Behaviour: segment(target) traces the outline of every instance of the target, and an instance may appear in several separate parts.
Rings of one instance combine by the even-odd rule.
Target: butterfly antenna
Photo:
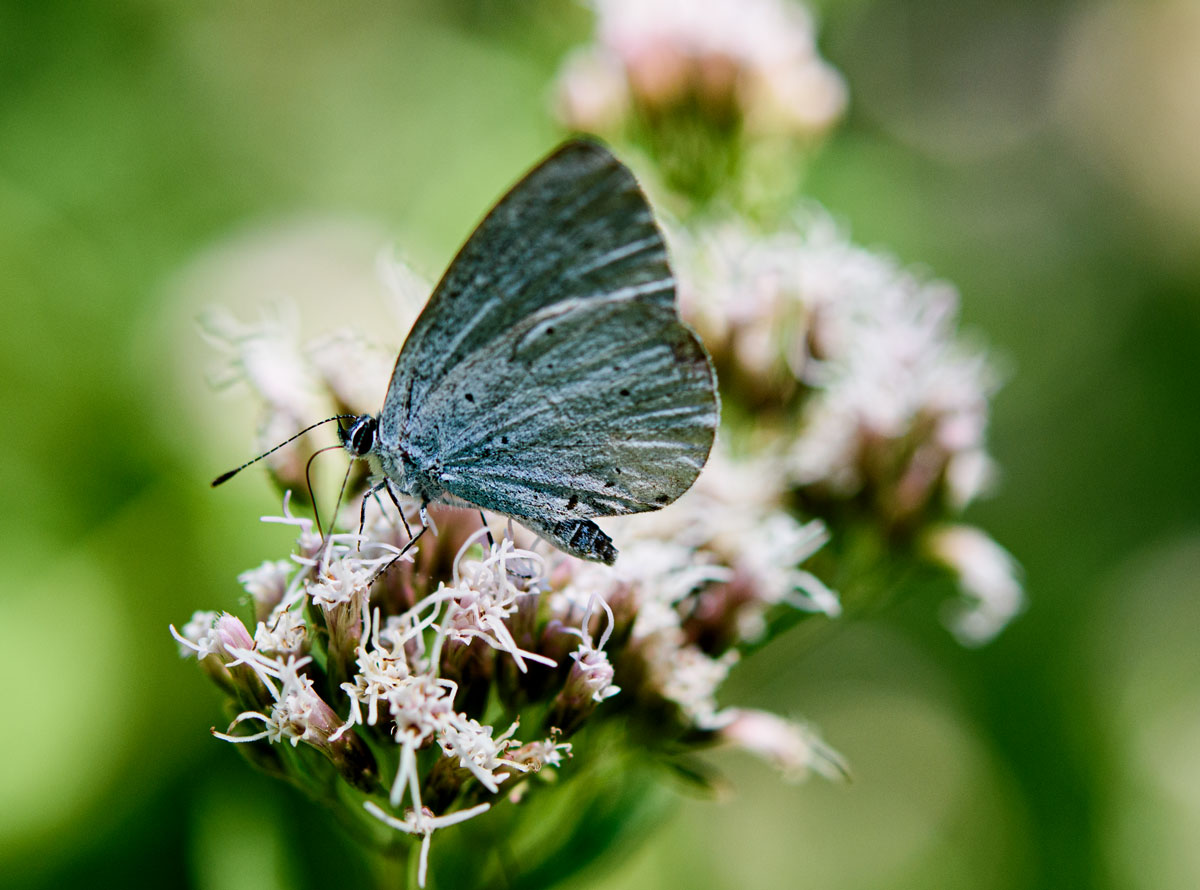
[[[224,473],[212,480],[211,486],[216,487],[222,484],[247,467],[259,461],[312,430],[324,424],[341,419],[356,419],[358,415],[340,414],[326,419],[311,425],[263,453],[236,468]]]
[[[333,526],[336,522],[337,513],[340,508],[340,505],[345,493],[350,474],[354,465],[351,461],[347,467],[338,495],[335,505],[331,522],[330,533],[332,536]]]

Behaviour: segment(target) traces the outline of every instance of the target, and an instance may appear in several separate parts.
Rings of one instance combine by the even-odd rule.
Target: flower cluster
[[[791,183],[762,166],[773,152],[794,172],[798,149],[832,124],[846,103],[842,79],[818,57],[811,23],[801,7],[784,0],[595,0],[597,38],[568,59],[559,82],[559,111],[569,126],[631,140],[646,150],[661,181],[689,198],[693,214],[670,232],[682,316],[697,329],[716,362],[725,410],[720,440],[696,485],[675,503],[655,513],[618,519],[607,525],[622,554],[614,566],[584,562],[546,546],[525,530],[469,510],[393,502],[373,494],[363,463],[353,465],[343,486],[345,506],[324,529],[292,510],[293,494],[308,491],[308,456],[334,439],[326,426],[271,453],[267,466],[284,494],[283,515],[264,519],[295,528],[295,549],[238,577],[248,597],[247,622],[229,613],[197,612],[174,637],[230,699],[230,725],[215,735],[335,809],[384,855],[415,856],[414,876],[425,885],[433,834],[468,821],[472,824],[438,836],[438,851],[480,823],[518,838],[520,821],[542,801],[618,749],[688,772],[694,752],[722,742],[760,756],[790,778],[845,775],[841,759],[801,722],[722,702],[721,684],[745,654],[797,621],[834,619],[880,600],[917,566],[935,564],[954,573],[964,595],[946,611],[951,628],[964,643],[984,643],[1022,609],[1023,595],[1014,559],[984,533],[957,520],[994,475],[984,436],[996,378],[989,356],[957,335],[957,291],[852,243],[821,209],[809,206],[779,227],[727,213],[730,205],[751,209],[747,181],[768,181],[781,206],[792,206]],[[320,417],[378,409],[399,341],[380,347],[349,331],[301,343],[294,320],[279,312],[249,324],[212,313],[205,332],[227,358],[216,383],[246,382],[263,407],[259,443],[266,449]],[[395,261],[382,269],[400,305],[420,306],[430,287]],[[550,860],[555,847],[540,836],[522,867]]]
[[[950,530],[939,524],[985,491],[995,472],[985,442],[989,405],[998,377],[986,353],[957,336],[958,294],[950,284],[925,279],[888,257],[852,244],[824,211],[810,205],[786,226],[765,232],[737,217],[676,230],[673,241],[681,279],[681,312],[700,332],[716,360],[725,391],[755,415],[759,431],[771,430],[771,441],[757,444],[773,453],[777,470],[808,514],[825,518],[837,533],[852,518],[871,522],[888,541],[920,540],[919,552],[952,569],[960,578],[971,608],[954,610],[950,624],[964,641],[979,642],[992,638],[1023,605],[1013,560],[979,530]]]
[[[239,576],[254,615],[254,632],[230,613],[197,612],[175,637],[229,696],[234,708],[230,727],[214,736],[239,745],[258,764],[327,798],[325,774],[333,770],[344,788],[330,805],[357,807],[358,817],[419,838],[419,872],[423,884],[431,836],[439,829],[482,815],[496,806],[518,807],[572,756],[575,739],[616,726],[641,725],[663,758],[716,743],[735,745],[763,757],[794,779],[812,771],[835,777],[845,771],[836,755],[802,725],[772,714],[720,705],[717,690],[745,647],[762,639],[774,610],[838,614],[838,597],[801,566],[828,538],[821,522],[800,523],[786,511],[770,470],[716,454],[695,488],[678,503],[651,516],[627,518],[614,529],[623,553],[614,567],[580,561],[543,545],[510,522],[500,535],[480,523],[478,512],[431,507],[432,528],[414,543],[411,531],[421,520],[413,504],[401,516],[387,499],[364,495],[366,479],[324,537],[284,499],[283,515],[264,520],[294,527],[298,538],[290,558],[269,560]],[[238,338],[257,352],[282,330],[268,322]],[[320,366],[308,359],[308,379],[322,381]],[[353,371],[371,373],[366,361]]]
[[[763,149],[807,144],[828,129],[841,115],[846,103],[846,88],[839,74],[818,55],[812,23],[804,7],[783,0],[592,0],[597,19],[595,42],[576,51],[567,60],[559,77],[557,110],[560,118],[571,129],[614,137],[630,133],[652,152],[671,183],[703,199],[734,173],[747,155]]]

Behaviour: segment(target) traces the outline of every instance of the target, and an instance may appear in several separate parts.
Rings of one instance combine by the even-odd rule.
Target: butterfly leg
[[[361,550],[361,541],[365,527],[365,513],[367,497],[372,495],[378,503],[378,491],[385,486],[382,481],[366,491],[362,498],[360,508],[360,523],[358,531],[358,540],[356,544],[356,551]]]
[[[401,522],[410,540],[413,540],[413,534],[407,522],[403,509],[395,492],[392,487],[390,480],[385,478],[383,485],[396,508],[400,517]]]
[[[436,535],[436,529],[429,517],[427,511],[428,503],[423,503],[419,509],[419,513],[422,523],[420,530],[413,536],[410,530],[410,539],[398,553],[373,575],[368,583],[368,588],[396,562],[408,552],[426,532],[432,528]],[[385,485],[390,497],[400,510],[399,504],[395,494],[389,486]],[[403,522],[403,513],[401,509],[400,514]],[[405,528],[409,528],[406,521]]]
[[[479,514],[483,527],[486,531],[487,540],[489,544],[489,548],[494,548],[495,542],[485,516],[482,510],[479,510]]]
[[[427,511],[428,501],[419,508],[419,516],[422,522],[423,528],[431,528],[434,534],[437,535],[438,531],[436,526],[430,517]]]
[[[389,569],[411,549],[429,528],[426,524],[405,545],[404,547],[373,575],[367,584],[368,589],[373,585],[375,581],[385,573]]]

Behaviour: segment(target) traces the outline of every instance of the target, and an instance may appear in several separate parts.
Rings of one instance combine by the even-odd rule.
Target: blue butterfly
[[[415,499],[424,507],[436,502],[478,507],[508,516],[567,553],[611,565],[618,551],[592,518],[656,510],[678,498],[696,480],[711,450],[720,417],[714,370],[702,343],[678,316],[666,246],[646,198],[629,169],[598,143],[579,140],[566,143],[535,167],[486,215],[451,263],[401,348],[380,415],[360,415],[339,435],[351,456],[368,459],[379,480],[372,490]]]

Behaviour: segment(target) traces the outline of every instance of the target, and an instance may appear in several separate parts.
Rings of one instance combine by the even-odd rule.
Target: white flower
[[[844,81],[817,53],[811,19],[800,5],[782,0],[595,0],[597,44],[570,57],[560,77],[559,110],[569,125],[586,129],[606,131],[625,114],[630,100],[652,108],[683,101],[691,93],[707,102],[738,105],[749,130],[766,134],[808,134],[822,131],[841,115],[847,101]]]
[[[435,816],[427,809],[416,807],[410,809],[403,821],[387,813],[372,801],[366,801],[363,806],[372,815],[389,826],[405,833],[422,836],[418,873],[418,882],[420,887],[425,887],[428,865],[428,855],[431,835],[435,830],[465,821],[487,811],[491,805],[486,803],[441,816]]]
[[[437,595],[447,600],[446,613],[439,627],[441,634],[466,643],[478,639],[495,649],[508,653],[522,672],[527,670],[525,659],[532,660],[554,667],[556,663],[553,659],[521,649],[513,638],[505,621],[517,610],[517,598],[536,588],[544,574],[545,561],[532,551],[517,549],[507,536],[491,547],[483,560],[464,559],[465,552],[488,532],[482,528],[464,543],[455,561],[454,586],[442,588]]]
[[[253,641],[241,620],[230,614],[207,611],[196,611],[181,633],[170,624],[170,631],[179,644],[181,657],[188,657],[193,654],[199,661],[213,654],[220,656],[223,662],[229,665],[239,651],[253,646]]]
[[[267,515],[260,518],[265,523],[288,525],[294,526],[297,530],[298,539],[297,546],[298,553],[292,555],[292,560],[302,566],[311,567],[316,564],[316,559],[325,542],[315,530],[313,520],[295,516],[290,509],[291,489],[284,492],[281,516]],[[303,592],[303,588],[296,586],[295,582],[304,576],[298,574],[293,576],[290,595],[286,595],[275,607],[275,611],[281,611],[290,607]]]
[[[456,687],[451,681],[439,679],[426,674],[415,674],[392,686],[388,693],[387,701],[393,724],[393,734],[398,742],[418,748],[435,735],[440,729],[454,718],[453,700]]]
[[[980,645],[991,640],[1025,607],[1018,563],[1008,552],[978,528],[962,525],[947,525],[935,528],[927,534],[925,544],[931,555],[957,575],[965,600],[948,608],[946,619],[951,630],[961,642],[967,645]]]
[[[302,655],[308,642],[308,628],[303,616],[298,610],[290,610],[278,614],[271,623],[259,622],[255,630],[254,645],[259,652],[276,657],[285,657],[289,655]]]
[[[237,578],[254,602],[256,615],[269,614],[284,597],[288,589],[290,580],[295,572],[296,564],[289,560],[266,560],[258,567],[239,574]]]
[[[354,725],[377,725],[381,705],[387,705],[391,694],[410,679],[411,672],[402,646],[392,649],[381,646],[378,636],[368,643],[371,634],[368,629],[357,651],[358,672],[354,676],[354,682],[340,684],[350,699],[351,710],[346,722],[337,732],[342,733]],[[366,705],[366,715],[362,711],[362,705]],[[374,623],[378,626],[378,616]]]
[[[267,687],[275,703],[269,715],[254,711],[240,713],[234,720],[230,728],[248,719],[260,720],[265,727],[259,733],[246,736],[233,736],[226,733],[213,733],[217,738],[236,743],[243,743],[265,738],[275,743],[287,739],[295,747],[302,741],[320,745],[327,742],[337,720],[330,708],[314,690],[312,680],[299,671],[312,660],[308,657],[298,658],[289,655],[286,660],[270,658],[250,649],[232,651],[238,658],[237,662],[250,666]]]
[[[222,651],[223,645],[217,633],[216,624],[219,614],[214,611],[195,611],[191,619],[183,626],[182,632],[176,630],[174,626],[170,624],[170,631],[179,644],[180,656],[185,658],[194,656],[198,659],[203,659],[209,655]]]
[[[757,232],[732,220],[688,234],[677,232],[682,310],[718,348],[732,352],[740,366],[774,387],[785,377],[814,391],[805,399],[801,427],[784,465],[791,481],[801,486],[820,485],[842,497],[851,497],[867,484],[873,467],[896,464],[889,455],[912,453],[891,481],[897,512],[919,509],[944,474],[953,505],[962,506],[985,486],[991,465],[984,449],[989,400],[998,381],[984,352],[956,336],[958,295],[949,284],[925,279],[901,267],[892,259],[851,244],[824,211],[812,206],[789,228],[770,233]]]
[[[715,692],[727,677],[730,669],[738,660],[738,653],[732,649],[719,658],[712,658],[693,644],[684,644],[681,635],[663,632],[638,642],[638,650],[645,661],[649,674],[649,684],[664,697],[679,706],[681,712],[690,723],[700,729],[717,729],[727,720],[719,711]]]
[[[309,583],[307,592],[312,602],[327,608],[335,606],[353,604],[364,602],[368,594],[368,586],[374,575],[374,570],[363,565],[361,561],[348,558],[339,558],[330,562],[317,578]]]
[[[832,779],[847,777],[848,771],[841,757],[824,743],[807,727],[766,711],[732,708],[722,713],[726,723],[719,731],[720,739],[738,746],[765,759],[780,770],[786,780],[794,781],[804,778],[810,770]]]
[[[564,755],[571,756],[572,747],[570,743],[558,742],[553,738],[547,738],[542,740],[530,742],[523,746],[514,754],[514,760],[518,761],[527,769],[535,772],[547,766],[558,768],[562,763]]]
[[[566,632],[579,634],[581,640],[580,645],[570,656],[575,662],[563,693],[568,693],[574,683],[593,701],[597,703],[620,693],[620,688],[612,684],[614,670],[604,649],[613,630],[614,616],[611,607],[600,597],[593,594],[578,630],[566,627]],[[593,641],[589,628],[589,624],[592,613],[597,603],[603,611],[608,622],[598,642]]]
[[[499,784],[511,774],[506,771],[497,775],[496,770],[506,766],[523,772],[525,767],[502,756],[508,749],[521,744],[512,738],[518,726],[515,722],[502,734],[493,739],[493,728],[463,715],[456,715],[456,719],[447,722],[438,732],[438,743],[444,754],[458,760],[459,765],[467,769],[492,793],[499,792]]]

